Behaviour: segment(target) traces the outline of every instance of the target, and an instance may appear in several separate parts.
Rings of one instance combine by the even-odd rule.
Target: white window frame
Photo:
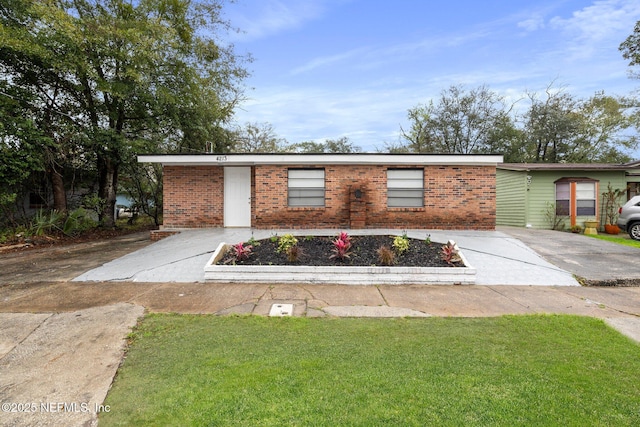
[[[568,180],[563,182],[559,182],[555,184],[556,215],[561,216],[569,216],[571,212],[572,207],[571,194],[571,184]],[[562,192],[568,193],[559,199],[560,188],[563,188]],[[562,204],[559,202],[564,202]]]
[[[416,169],[387,169],[387,208],[420,208],[424,207],[424,169],[420,168]]]
[[[290,168],[288,171],[287,183],[288,187],[288,207],[325,207],[325,170],[317,168],[310,169]]]
[[[586,216],[595,217],[597,210],[597,199],[596,182],[576,182],[576,216]],[[581,206],[581,202],[585,202],[588,201],[591,206]],[[589,209],[590,211],[586,213],[579,211],[582,209]]]

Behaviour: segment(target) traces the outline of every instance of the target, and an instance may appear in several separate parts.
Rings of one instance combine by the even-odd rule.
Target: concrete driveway
[[[605,285],[640,286],[640,248],[626,246],[597,239],[583,235],[549,230],[541,230],[511,227],[498,227],[499,230],[517,239],[554,265],[579,277],[584,284],[600,286]],[[629,237],[621,233],[621,237]]]
[[[219,242],[235,243],[248,240],[252,237],[260,239],[286,234],[322,236],[335,234],[335,230],[262,230],[240,229],[204,229],[202,230],[188,230],[164,239],[78,276],[73,281],[121,281],[144,282],[180,282],[185,283],[204,282],[204,266],[217,246]],[[428,234],[432,241],[444,243],[451,239],[457,243],[472,266],[477,269],[476,285],[511,285],[580,286],[571,273],[550,263],[529,247],[516,238],[502,231],[454,231],[432,230],[407,230],[407,236],[424,240]],[[352,230],[351,234],[382,234],[397,235],[401,231],[389,229],[370,229],[368,230]]]

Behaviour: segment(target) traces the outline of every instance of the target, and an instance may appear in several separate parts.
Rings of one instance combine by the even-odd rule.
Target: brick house
[[[138,162],[162,163],[163,167],[163,229],[211,227],[298,228],[404,228],[493,230],[496,222],[496,165],[502,161],[502,155],[355,154],[204,154],[200,155],[140,155]]]

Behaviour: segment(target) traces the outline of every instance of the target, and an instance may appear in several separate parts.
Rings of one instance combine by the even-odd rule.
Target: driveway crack
[[[50,319],[54,316],[54,313],[50,313],[46,318],[42,319],[42,321],[21,340],[18,342],[8,351],[5,354],[1,359],[0,357],[0,361],[2,361],[7,357],[19,346],[23,343],[38,330],[43,327],[44,324]]]
[[[522,303],[497,290],[497,288],[492,286],[488,286],[488,288],[502,297],[507,299],[524,308],[528,310],[531,310],[530,306]]]
[[[382,292],[379,285],[376,285],[376,288],[385,305],[389,307],[390,306],[386,298]]]

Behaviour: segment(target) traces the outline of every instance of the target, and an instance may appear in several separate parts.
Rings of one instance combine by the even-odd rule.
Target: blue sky
[[[496,0],[442,1],[438,0],[239,0],[224,7],[225,18],[244,32],[230,36],[238,53],[250,53],[255,59],[248,67],[252,75],[246,82],[248,99],[235,114],[237,123],[270,123],[278,135],[291,143],[348,137],[350,141],[368,151],[383,148],[385,142],[398,143],[401,125],[407,127],[407,109],[437,99],[443,89],[460,84],[472,89],[484,84],[510,101],[520,99],[527,92],[542,92],[552,82],[575,96],[587,98],[601,90],[612,95],[627,95],[640,88],[640,81],[627,77],[630,69],[618,50],[618,45],[632,33],[635,22],[640,20],[640,0],[546,0],[542,1]]]

